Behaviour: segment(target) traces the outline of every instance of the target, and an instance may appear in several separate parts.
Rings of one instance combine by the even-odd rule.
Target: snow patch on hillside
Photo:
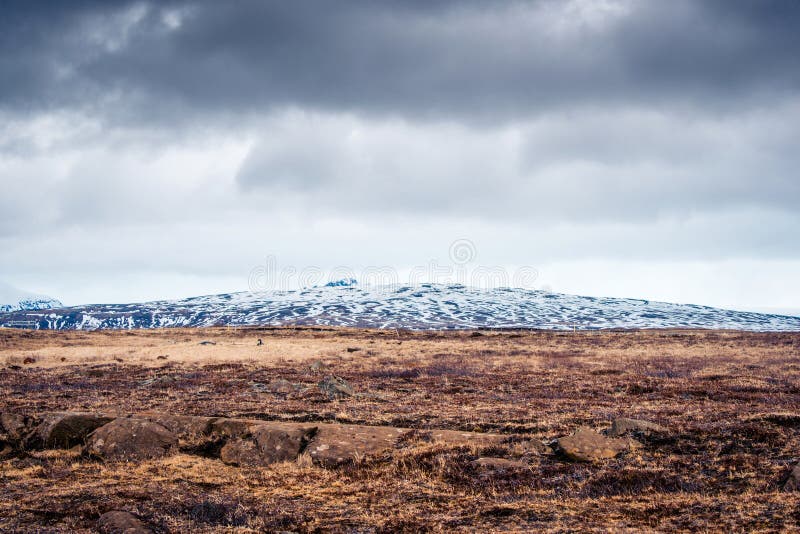
[[[0,325],[13,321],[35,321],[39,328],[64,329],[114,329],[243,325],[306,325],[417,329],[532,328],[560,330],[584,330],[618,328],[699,328],[762,331],[800,331],[800,318],[780,315],[735,311],[688,304],[678,304],[632,299],[586,297],[512,288],[480,289],[456,285],[424,284],[417,286],[369,287],[348,284],[287,291],[246,292],[195,297],[186,299],[135,304],[92,305],[37,312],[28,311],[0,314]]]

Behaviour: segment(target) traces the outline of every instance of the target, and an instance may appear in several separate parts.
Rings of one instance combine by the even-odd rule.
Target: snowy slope
[[[33,310],[53,308],[57,308],[62,306],[61,302],[46,296],[35,294],[20,290],[4,283],[0,282],[0,313],[5,312],[11,312],[21,310]]]
[[[694,305],[685,305],[629,299],[584,297],[521,289],[481,289],[453,286],[424,284],[418,287],[360,287],[352,285],[318,287],[294,291],[248,292],[196,297],[182,300],[127,304],[93,305],[58,309],[0,314],[0,325],[16,320],[36,320],[40,328],[64,329],[133,328],[228,325],[333,325],[386,328],[439,329],[488,327],[493,328],[597,329],[602,328],[704,328],[767,331],[800,331],[800,318],[796,317],[733,311]]]

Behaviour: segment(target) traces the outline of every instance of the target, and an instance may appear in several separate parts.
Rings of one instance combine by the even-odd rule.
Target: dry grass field
[[[643,446],[606,461],[575,463],[555,453],[527,454],[512,449],[485,451],[476,447],[417,442],[390,455],[327,469],[305,461],[279,463],[266,467],[233,467],[209,456],[184,454],[132,463],[101,462],[83,456],[80,449],[17,451],[0,460],[0,532],[94,532],[100,515],[111,510],[130,510],[156,532],[353,532],[552,531],[767,532],[800,531],[800,492],[785,491],[782,484],[800,457],[800,334],[765,334],[713,331],[544,332],[418,332],[335,329],[248,328],[106,332],[38,332],[0,330],[0,411],[30,415],[57,410],[126,414],[144,411],[304,422],[330,422],[524,435],[549,444],[585,425],[601,431],[617,416],[644,419],[665,426],[669,432],[641,440]],[[488,454],[523,461],[527,468],[510,472],[481,470],[473,461]],[[325,375],[341,376],[357,394],[332,400],[316,386]],[[268,386],[280,378],[298,386],[289,392],[270,391]]]

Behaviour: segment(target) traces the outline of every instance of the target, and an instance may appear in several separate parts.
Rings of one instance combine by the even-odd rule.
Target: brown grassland
[[[36,332],[0,329],[0,411],[32,414],[55,410],[131,413],[145,411],[297,421],[320,421],[525,434],[547,443],[584,425],[600,429],[619,416],[649,420],[668,427],[669,433],[632,452],[598,463],[572,463],[552,454],[527,456],[528,470],[495,476],[477,471],[472,461],[487,451],[421,443],[389,456],[329,469],[301,462],[259,467],[231,467],[213,458],[182,454],[133,464],[101,462],[82,457],[79,450],[32,451],[0,460],[0,532],[93,532],[99,516],[109,510],[129,510],[160,532],[249,532],[656,531],[757,532],[800,531],[800,492],[783,492],[781,484],[800,457],[800,334],[699,331],[542,332],[538,331],[418,332],[318,328],[250,328],[93,332]],[[325,372],[342,377],[363,395],[331,401],[315,387]],[[257,386],[279,378],[308,387],[286,394],[267,393]],[[318,359],[326,364],[322,372],[310,367]]]

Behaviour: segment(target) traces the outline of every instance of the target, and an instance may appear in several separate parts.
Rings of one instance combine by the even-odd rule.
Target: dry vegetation
[[[570,463],[554,455],[527,456],[528,471],[499,475],[481,473],[471,462],[486,451],[421,443],[392,456],[327,470],[301,462],[259,468],[229,467],[214,459],[184,455],[132,464],[103,463],[82,458],[77,450],[31,452],[0,461],[0,532],[92,532],[101,513],[117,509],[132,511],[160,532],[346,531],[351,532],[440,531],[785,531],[800,530],[800,492],[783,492],[780,485],[800,456],[800,334],[752,334],[735,332],[677,331],[573,333],[532,332],[424,333],[338,329],[206,329],[126,332],[29,332],[0,330],[0,411],[32,413],[63,409],[123,413],[151,410],[181,414],[240,416],[270,420],[323,421],[527,434],[547,443],[584,425],[600,428],[619,415],[650,420],[670,428],[668,436],[647,442],[641,450],[596,464]],[[330,401],[315,385],[326,372],[341,376],[363,395]],[[286,394],[266,393],[261,386],[279,377],[309,387]]]

